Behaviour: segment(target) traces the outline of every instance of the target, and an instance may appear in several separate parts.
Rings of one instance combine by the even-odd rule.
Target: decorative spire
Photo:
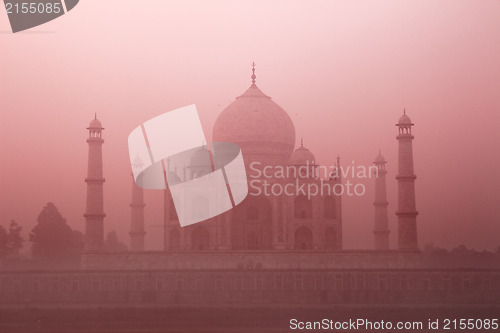
[[[406,115],[406,111],[404,107],[404,115]]]
[[[381,149],[379,147],[379,155],[381,155]]]
[[[301,137],[301,147],[303,147],[303,139]]]
[[[252,84],[255,84],[256,75],[255,74],[255,65],[256,65],[253,61],[252,66],[252,73],[253,73],[251,77],[252,79]]]
[[[97,119],[96,115],[96,111],[95,114],[95,119]]]

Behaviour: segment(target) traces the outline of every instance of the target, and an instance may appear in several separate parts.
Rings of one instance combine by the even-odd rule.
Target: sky
[[[196,104],[206,136],[210,139],[216,116],[251,84],[251,62],[256,62],[257,86],[289,113],[295,125],[297,147],[302,139],[321,165],[332,165],[339,154],[343,164],[371,165],[380,148],[387,161],[387,184],[392,248],[396,246],[397,164],[396,122],[405,108],[413,123],[419,243],[422,248],[427,242],[450,249],[461,244],[480,250],[492,250],[500,246],[500,149],[500,1],[444,1],[182,1],[152,0],[139,2],[127,0],[83,1],[69,13],[53,21],[25,32],[12,34],[5,11],[0,11],[0,222],[4,227],[13,218],[24,227],[25,236],[35,226],[37,216],[47,202],[53,202],[73,229],[84,231],[85,179],[87,164],[87,127],[96,112],[104,127],[105,231],[116,230],[123,241],[129,241],[131,181],[127,144],[128,134],[141,123],[167,111],[190,104]],[[344,249],[373,248],[373,180],[367,180],[365,197],[343,198]],[[162,195],[158,191],[146,190],[146,242],[148,249],[162,249]]]

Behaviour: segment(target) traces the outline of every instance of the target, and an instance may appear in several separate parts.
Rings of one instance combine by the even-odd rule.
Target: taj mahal
[[[65,304],[91,306],[178,306],[268,306],[352,304],[478,304],[497,304],[500,297],[500,270],[491,268],[465,267],[451,263],[446,266],[427,261],[419,249],[414,185],[416,178],[413,166],[413,123],[405,110],[397,122],[394,133],[398,148],[398,174],[397,230],[389,230],[386,188],[386,159],[379,153],[372,163],[377,172],[373,205],[373,233],[373,250],[345,250],[343,244],[343,223],[342,196],[326,192],[316,195],[249,195],[232,209],[203,222],[181,227],[170,191],[164,189],[163,208],[163,232],[164,246],[162,251],[146,251],[145,212],[144,192],[131,178],[130,227],[130,251],[108,252],[103,250],[105,220],[103,158],[104,128],[96,116],[88,125],[88,173],[85,179],[87,190],[85,218],[85,248],[79,270],[54,270],[30,272],[4,272],[0,278],[1,304],[16,304],[28,298],[32,304]],[[344,181],[340,175],[318,177],[315,155],[301,142],[297,149],[294,124],[285,110],[258,88],[254,66],[251,85],[219,114],[213,129],[213,141],[237,144],[241,149],[250,184],[258,189],[260,185],[251,182],[263,177],[265,172],[257,172],[259,167],[296,167],[305,173],[265,179],[270,185],[284,183],[294,186],[328,184],[331,188]],[[206,162],[209,149],[202,146],[192,157],[189,170],[165,170],[181,180],[194,179],[212,171],[211,166]],[[207,198],[199,198],[191,204],[201,210],[205,209]],[[389,244],[389,232],[397,233],[397,244]],[[138,167],[140,160],[131,167]]]
[[[241,146],[250,187],[257,195],[250,195],[232,210],[201,223],[185,227],[180,226],[171,195],[168,190],[164,190],[164,252],[181,253],[187,251],[308,251],[312,250],[333,252],[342,250],[342,196],[331,191],[312,196],[305,195],[287,188],[314,185],[318,188],[341,186],[342,179],[339,174],[324,179],[320,177],[314,154],[301,143],[295,150],[295,127],[287,112],[260,90],[256,83],[255,67],[253,67],[252,82],[249,88],[222,111],[216,120],[213,130],[213,140],[217,142],[231,142]],[[397,122],[399,149],[399,174],[397,178],[399,185],[398,231],[399,237],[398,250],[418,251],[417,238],[414,180],[412,153],[412,122],[405,113]],[[104,221],[102,160],[103,128],[99,120],[93,119],[89,126],[89,166],[87,180],[86,249],[94,254],[103,244],[103,225]],[[373,168],[377,169],[374,229],[374,245],[377,250],[389,250],[389,231],[387,223],[387,203],[385,191],[385,158],[379,154],[375,159]],[[145,207],[142,189],[133,183],[132,188],[130,239],[130,249],[134,252],[144,252],[145,244],[144,211]],[[167,170],[171,177],[191,179],[212,172],[208,149],[204,145],[192,155],[189,170]],[[277,195],[265,195],[261,185],[287,185],[286,193]],[[298,169],[301,173],[294,172],[280,176],[263,172],[265,168]],[[208,199],[201,197],[191,204],[199,210],[206,206]],[[136,161],[132,168],[140,166],[140,161]],[[341,164],[337,158],[337,168]]]

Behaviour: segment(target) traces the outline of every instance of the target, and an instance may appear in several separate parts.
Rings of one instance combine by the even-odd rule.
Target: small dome
[[[207,167],[211,168],[210,152],[209,151],[205,145],[196,150],[191,157],[190,162],[190,166],[191,168],[196,167]]]
[[[411,120],[406,114],[406,112],[404,112],[404,114],[400,117],[397,125],[413,125],[412,121]]]
[[[315,156],[306,148],[301,144],[301,146],[293,152],[289,160],[289,165],[306,165],[308,164],[312,166],[312,165],[316,165],[315,160]]]
[[[89,130],[90,128],[95,129],[103,129],[101,122],[95,117],[90,123],[89,126]]]
[[[383,155],[382,156],[380,152],[379,153],[376,157],[374,163],[378,164],[387,163]]]

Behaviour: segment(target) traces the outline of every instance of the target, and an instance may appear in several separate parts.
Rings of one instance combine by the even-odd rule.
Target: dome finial
[[[252,80],[252,84],[255,84],[256,75],[255,74],[255,65],[256,65],[253,61],[252,64],[252,77],[251,75]]]
[[[95,113],[95,119],[97,119],[96,112]]]
[[[301,137],[301,147],[303,147],[303,139]]]
[[[406,115],[406,111],[404,107],[404,115]]]
[[[381,149],[379,147],[379,155],[381,155]]]

